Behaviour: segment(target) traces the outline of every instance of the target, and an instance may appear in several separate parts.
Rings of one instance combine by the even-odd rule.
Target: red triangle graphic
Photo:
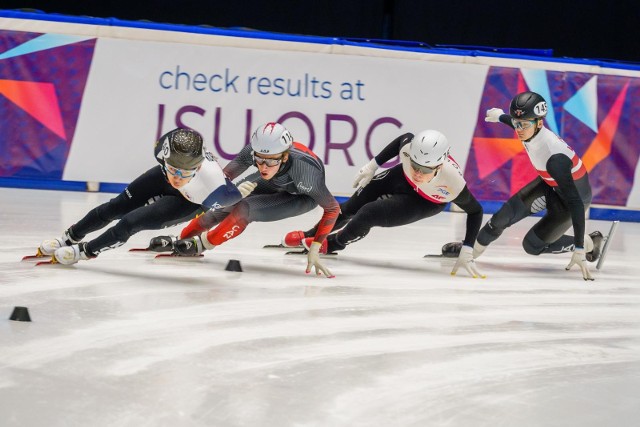
[[[51,83],[46,83],[10,80],[0,80],[0,94],[3,95],[61,138],[66,140],[66,133],[64,129],[60,108],[54,85]]]
[[[473,146],[480,179],[483,179],[500,168],[507,162],[524,150],[522,143],[516,138],[489,138],[473,137]]]

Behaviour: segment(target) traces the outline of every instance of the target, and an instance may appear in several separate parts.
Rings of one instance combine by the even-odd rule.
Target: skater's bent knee
[[[522,245],[526,253],[532,255],[540,255],[546,248],[547,244],[534,234],[533,232],[529,232],[523,240]]]

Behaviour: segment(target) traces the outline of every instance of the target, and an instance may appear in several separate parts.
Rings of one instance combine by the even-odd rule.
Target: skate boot
[[[149,251],[158,252],[172,252],[175,248],[175,244],[178,239],[174,236],[156,236],[158,237],[153,237],[150,241],[148,248]]]
[[[442,256],[446,258],[456,258],[459,256],[462,246],[462,242],[449,242],[451,243],[446,243],[442,248]]]
[[[293,231],[288,233],[283,237],[282,242],[283,247],[303,247],[303,241],[306,237],[303,231]]]
[[[74,240],[70,235],[70,231],[66,230],[61,238],[57,238],[43,241],[38,249],[38,256],[52,256],[58,248],[66,246],[70,246],[73,244],[79,243],[79,241]]]
[[[313,243],[314,239],[313,237],[308,237],[310,238],[304,238],[302,241],[302,245],[307,251],[309,250],[312,243]],[[328,239],[325,239],[322,243],[320,248],[319,250],[319,254],[327,254],[328,250]]]
[[[87,260],[91,258],[86,254],[84,244],[75,244],[71,246],[63,246],[59,248],[54,252],[52,261],[65,265],[71,265],[76,263],[80,260]]]
[[[38,248],[38,256],[50,256],[54,254],[56,250],[64,246],[67,246],[63,240],[59,238],[54,238],[56,239],[44,240]]]
[[[595,231],[589,234],[593,242],[593,249],[586,253],[586,260],[590,262],[595,262],[600,258],[603,240],[603,236],[601,232]]]
[[[174,254],[187,257],[194,256],[198,256],[203,253],[206,249],[204,246],[200,236],[195,236],[195,237],[178,240],[175,243]]]

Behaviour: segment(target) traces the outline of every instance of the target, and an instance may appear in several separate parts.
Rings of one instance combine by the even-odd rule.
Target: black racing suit
[[[93,257],[106,250],[121,246],[134,234],[143,230],[155,230],[175,225],[192,219],[198,212],[215,207],[231,205],[241,200],[241,194],[232,182],[219,171],[220,177],[215,188],[201,188],[199,193],[207,195],[201,200],[189,201],[183,194],[169,183],[163,166],[165,161],[158,159],[160,164],[150,169],[131,182],[118,196],[88,212],[80,221],[70,227],[67,232],[72,241],[80,241],[88,234],[104,227],[114,220],[120,221],[94,239],[81,243],[81,250],[89,257]],[[221,168],[209,154],[204,162],[212,162],[206,167]]]
[[[328,239],[328,252],[343,250],[349,244],[364,238],[373,227],[394,227],[409,224],[436,215],[445,209],[447,203],[437,203],[422,196],[408,182],[402,163],[378,174],[364,187],[359,189],[346,201],[340,205],[341,213],[337,219],[335,229],[339,231],[330,235]],[[464,244],[470,246],[474,244],[482,221],[483,209],[466,185],[452,201],[467,213],[467,225]],[[381,151],[375,158],[377,164],[381,165],[398,155],[403,147],[411,141],[413,135],[409,133],[396,138]],[[305,232],[306,237],[312,236],[315,232],[315,228]]]

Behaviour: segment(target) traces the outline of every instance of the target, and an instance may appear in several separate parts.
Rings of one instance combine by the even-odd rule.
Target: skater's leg
[[[334,235],[328,242],[328,251],[332,252],[344,249],[347,245],[362,239],[368,234],[373,227],[394,227],[408,224],[437,214],[443,211],[446,205],[433,203],[413,194],[398,194],[387,198],[375,200],[361,207],[344,228]]]
[[[175,225],[192,217],[199,211],[200,206],[188,201],[181,196],[177,197],[173,196],[165,196],[153,204],[141,207],[123,216],[117,224],[107,230],[99,236],[86,244],[86,251],[89,256],[94,256],[106,250],[114,248],[122,245],[134,234],[143,230],[156,230]]]

